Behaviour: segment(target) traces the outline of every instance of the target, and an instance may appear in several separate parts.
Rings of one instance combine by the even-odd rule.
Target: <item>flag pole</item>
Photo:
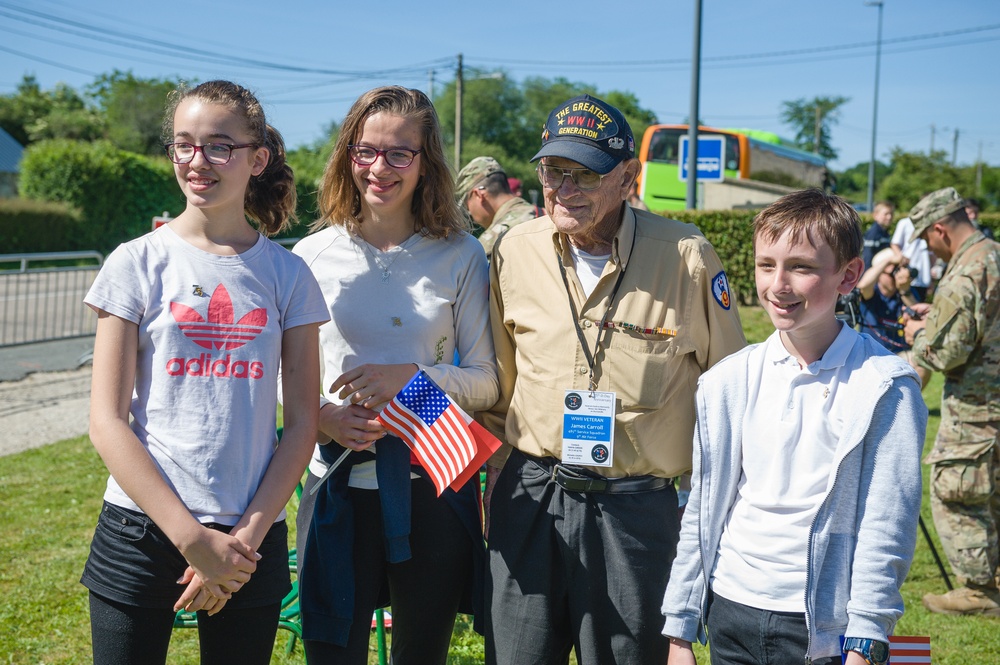
[[[325,482],[353,450],[349,448],[346,448],[337,460],[331,465],[320,479],[317,484],[311,488],[309,494],[314,495]]]

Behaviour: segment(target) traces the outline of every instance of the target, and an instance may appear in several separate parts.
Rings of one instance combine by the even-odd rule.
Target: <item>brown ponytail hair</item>
[[[193,88],[179,87],[168,96],[162,132],[164,142],[172,141],[174,113],[181,102],[190,97],[226,107],[242,116],[254,143],[269,150],[270,157],[263,171],[249,182],[244,201],[244,213],[256,224],[265,235],[272,236],[288,228],[295,219],[296,196],[293,171],[287,163],[284,142],[279,132],[267,123],[262,106],[252,92],[237,84],[222,80],[215,80],[200,84]]]

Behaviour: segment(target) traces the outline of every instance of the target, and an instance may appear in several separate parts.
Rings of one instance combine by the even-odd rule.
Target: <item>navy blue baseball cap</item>
[[[618,109],[602,100],[587,94],[570,99],[557,107],[549,115],[542,132],[542,147],[531,161],[536,161],[544,157],[560,157],[572,160],[602,175],[607,174],[621,162],[635,157],[635,144],[632,131],[627,121]]]

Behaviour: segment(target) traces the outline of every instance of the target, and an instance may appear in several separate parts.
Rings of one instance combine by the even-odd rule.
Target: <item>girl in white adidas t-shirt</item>
[[[92,441],[110,471],[105,500],[82,580],[89,590],[95,663],[165,663],[175,613],[180,607],[198,611],[203,662],[269,663],[282,598],[290,588],[284,506],[307,465],[317,425],[318,325],[329,318],[316,281],[302,260],[266,238],[285,228],[294,213],[295,191],[280,135],[267,124],[261,106],[249,90],[227,81],[213,81],[172,94],[165,122],[166,149],[187,204],[183,213],[170,223],[113,251],[85,300],[97,313],[90,430]],[[283,439],[277,445],[275,423],[279,361],[285,399]]]

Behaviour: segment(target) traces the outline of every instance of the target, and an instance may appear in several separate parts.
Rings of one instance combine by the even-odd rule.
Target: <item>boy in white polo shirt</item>
[[[928,417],[915,371],[868,336],[861,335],[835,317],[837,298],[852,291],[863,271],[859,217],[845,200],[814,189],[789,194],[759,213],[753,222],[757,297],[777,330],[765,342],[750,346],[720,362],[699,380],[691,494],[661,612],[667,617],[663,633],[671,638],[668,665],[693,665],[692,640],[709,638],[712,663],[790,664],[840,662],[842,648],[850,665],[886,662],[889,636],[904,608],[899,591],[912,559],[921,497],[920,457]]]

